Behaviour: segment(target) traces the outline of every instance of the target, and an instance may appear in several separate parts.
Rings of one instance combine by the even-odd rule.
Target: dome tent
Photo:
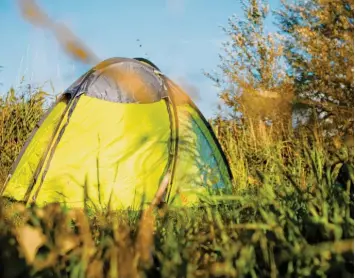
[[[166,192],[164,201],[173,206],[188,206],[196,203],[200,194],[206,194],[214,189],[225,191],[231,188],[231,173],[225,156],[210,126],[193,102],[178,86],[160,72],[156,66],[146,59],[112,58],[102,62],[87,72],[71,85],[57,100],[38,124],[23,147],[11,170],[7,181],[1,189],[2,196],[30,204],[34,203],[40,206],[50,203],[59,202],[71,207],[83,207],[84,200],[96,207],[108,207],[116,209],[136,208],[142,204],[151,202],[163,178],[170,172],[170,181]]]

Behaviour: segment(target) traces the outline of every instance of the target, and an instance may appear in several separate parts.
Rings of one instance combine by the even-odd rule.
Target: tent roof
[[[70,94],[73,96],[84,93],[89,96],[109,101],[123,103],[149,103],[158,101],[167,96],[168,94],[159,72],[155,66],[144,61],[140,61],[136,59],[122,58],[111,58],[100,63],[78,79],[65,91],[65,94]]]

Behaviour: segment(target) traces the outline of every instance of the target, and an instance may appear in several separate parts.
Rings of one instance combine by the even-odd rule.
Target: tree
[[[278,36],[274,33],[266,33],[264,27],[266,18],[269,14],[268,2],[264,0],[242,0],[241,2],[243,9],[243,19],[236,16],[231,17],[228,22],[228,28],[224,28],[225,33],[229,36],[229,40],[224,44],[223,55],[220,55],[221,64],[218,66],[221,72],[214,75],[206,74],[221,90],[220,97],[225,105],[231,108],[233,117],[237,116],[238,112],[242,112],[242,118],[259,121],[268,119],[275,123],[282,119],[289,122],[291,118],[290,102],[292,95],[292,88],[291,79],[285,74],[286,70],[283,58],[283,46]]]
[[[297,103],[309,108],[316,112],[317,119],[321,119],[324,126],[338,132],[346,132],[352,129],[353,123],[354,84],[353,79],[353,49],[354,11],[353,1],[347,0],[295,0],[291,2],[282,0],[282,7],[276,14],[282,34],[285,38],[284,45],[284,55],[290,70],[288,76],[294,80],[295,95],[297,99]]]

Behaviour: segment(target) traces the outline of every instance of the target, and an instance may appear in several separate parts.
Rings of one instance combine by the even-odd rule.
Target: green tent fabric
[[[161,72],[153,63],[144,59],[114,58],[104,61],[83,75],[66,90],[42,119],[30,136],[13,166],[7,181],[1,189],[0,195],[30,204],[34,203],[40,206],[50,203],[58,202],[70,207],[83,207],[85,203],[94,207],[116,209],[139,208],[150,203],[167,173],[171,176],[165,196],[165,202],[172,206],[191,206],[199,203],[199,196],[219,192],[230,192],[232,175],[228,163],[218,142],[210,126],[200,111],[184,91]]]

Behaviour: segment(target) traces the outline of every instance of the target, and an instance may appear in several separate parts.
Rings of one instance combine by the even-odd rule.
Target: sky
[[[143,57],[149,59],[160,68],[164,74],[186,89],[202,112],[207,117],[212,117],[216,112],[218,100],[217,94],[218,90],[210,79],[203,75],[203,71],[211,72],[217,69],[219,62],[218,54],[222,53],[220,44],[227,39],[221,28],[227,26],[228,18],[234,14],[241,15],[241,6],[239,0],[102,0],[98,1],[76,0],[43,0],[36,3],[55,21],[64,23],[77,36],[102,60],[113,57]],[[12,86],[16,88],[21,82],[42,85],[50,94],[58,94],[62,92],[83,73],[89,69],[89,65],[82,64],[64,53],[55,38],[49,31],[34,26],[22,19],[17,0],[0,0],[0,64],[2,68],[0,74],[0,92],[4,93]],[[277,8],[278,0],[271,0],[270,5],[271,9]],[[267,26],[271,31],[273,27],[270,20]]]

